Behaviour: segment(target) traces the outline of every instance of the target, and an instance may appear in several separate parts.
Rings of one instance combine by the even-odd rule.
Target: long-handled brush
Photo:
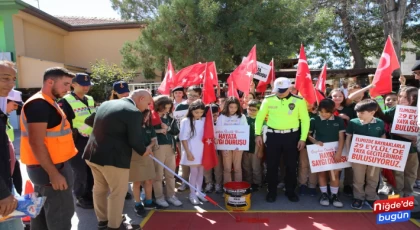
[[[197,189],[197,188],[193,186],[188,182],[184,179],[178,175],[172,170],[160,161],[153,156],[151,155],[148,156],[152,158],[152,159],[163,167],[167,170],[172,174],[188,185],[189,185],[190,189],[192,188],[193,189],[196,191],[211,203],[216,206],[217,206],[231,216],[235,221],[240,222],[241,220],[239,216],[237,217],[233,216],[230,212],[222,207],[215,201],[201,191],[201,189]]]

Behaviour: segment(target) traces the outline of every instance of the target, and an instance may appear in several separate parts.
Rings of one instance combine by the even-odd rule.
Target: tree
[[[136,73],[132,71],[128,71],[113,63],[109,64],[107,61],[102,59],[103,60],[97,60],[95,63],[91,64],[91,77],[93,84],[90,91],[90,95],[94,97],[96,101],[103,101],[107,99],[112,89],[113,83],[120,80],[124,80],[129,83],[136,75]]]
[[[295,58],[301,42],[309,42],[313,36],[324,33],[332,21],[325,10],[320,13],[308,14],[307,8],[310,4],[310,0],[296,1],[283,0],[275,1],[228,0],[173,0],[160,6],[156,15],[148,20],[148,25],[142,32],[141,36],[134,42],[126,43],[121,51],[123,58],[123,66],[132,69],[140,69],[150,72],[157,70],[163,71],[167,62],[167,58],[171,58],[175,67],[179,69],[197,62],[215,61],[219,71],[228,72],[233,70],[241,61],[253,45],[257,43],[257,50],[258,60],[267,63],[273,58],[277,61],[291,57]]]
[[[111,0],[112,5],[113,9],[119,11],[123,19],[129,20],[146,21],[153,18],[157,17],[158,13],[158,9],[160,5],[168,4],[172,1],[170,0],[115,0]]]

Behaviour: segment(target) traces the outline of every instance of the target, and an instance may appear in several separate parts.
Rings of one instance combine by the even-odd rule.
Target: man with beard
[[[63,68],[59,67],[46,69],[43,79],[43,86],[41,90],[27,100],[22,109],[20,124],[21,128],[21,162],[27,165],[27,171],[30,179],[35,186],[35,191],[41,196],[47,197],[46,201],[40,214],[35,218],[31,220],[31,230],[39,230],[58,229],[71,230],[71,219],[74,213],[74,208],[72,192],[73,180],[72,171],[68,161],[75,156],[77,152],[73,141],[71,128],[66,116],[56,102],[56,100],[63,97],[69,91],[74,74]]]
[[[77,155],[70,160],[70,164],[73,171],[74,181],[73,188],[73,192],[76,198],[76,205],[85,209],[93,209],[93,196],[92,192],[93,186],[93,178],[91,170],[82,158],[82,156],[90,135],[93,128],[84,123],[85,119],[95,112],[95,103],[93,97],[87,95],[91,86],[90,76],[84,73],[77,73],[75,78],[73,78],[72,83],[73,91],[70,93],[64,96],[63,100],[58,103],[65,113],[73,131],[73,138],[78,151]]]

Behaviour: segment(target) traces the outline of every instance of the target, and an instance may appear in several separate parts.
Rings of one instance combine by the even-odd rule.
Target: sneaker
[[[390,194],[390,187],[386,185],[384,185],[378,190],[378,194],[381,195],[386,195]]]
[[[217,194],[220,194],[224,192],[223,188],[220,184],[216,184],[215,186],[215,190]]]
[[[197,195],[197,196],[200,201],[204,202],[208,202],[208,201],[205,197],[200,194]]]
[[[164,207],[158,204],[154,201],[151,202],[153,203],[147,204],[145,202],[144,207],[144,209],[147,210],[161,209],[165,208]]]
[[[344,194],[348,196],[353,196],[353,190],[351,185],[346,185],[345,187],[344,185],[343,192]]]
[[[358,210],[362,209],[364,202],[362,200],[356,199],[352,201],[351,207],[354,209],[358,209]]]
[[[128,191],[125,197],[125,200],[131,200],[132,198],[132,196]]]
[[[161,206],[165,208],[169,207],[169,205],[165,199],[163,198],[159,199],[156,199],[156,203]]]
[[[122,222],[119,228],[117,229],[122,230],[140,230],[142,229],[140,225],[135,224],[131,224],[123,222]]]
[[[86,209],[92,209],[94,208],[93,203],[94,202],[91,202],[83,198],[78,198],[76,201],[76,205],[81,208]]]
[[[188,189],[188,185],[187,185],[184,183],[182,183],[180,187],[177,188],[177,192],[178,191],[182,192]]]
[[[146,213],[145,207],[140,203],[138,204],[136,204],[134,208],[134,210],[137,216],[145,217]]]
[[[251,186],[252,192],[257,192],[258,191],[260,186],[257,184],[252,184]]]
[[[277,188],[281,189],[285,187],[285,183],[282,183],[282,182],[278,184],[277,187]]]
[[[319,201],[322,206],[329,206],[330,204],[330,199],[327,193],[322,193],[322,194]]]
[[[373,209],[375,200],[372,201],[366,200],[365,203],[370,209]]]
[[[414,186],[414,188],[420,188],[420,180],[416,180]]]
[[[205,193],[211,193],[213,190],[213,184],[211,183],[207,183],[207,184],[205,188]]]
[[[108,228],[107,224],[108,226],[108,221],[99,221],[98,224],[98,230],[105,230]]]
[[[177,206],[177,207],[182,205],[182,202],[178,200],[179,199],[175,196],[171,196],[173,197],[170,197],[167,201],[172,204],[172,205]]]
[[[317,195],[317,193],[316,188],[309,188],[309,195],[313,197]]]
[[[189,198],[190,202],[194,205],[196,205],[200,204],[200,203],[196,195],[190,195]]]
[[[337,195],[338,194],[333,194],[331,198],[331,200],[333,204],[334,207],[341,208],[343,207],[343,204],[339,199]]]
[[[304,196],[306,192],[307,188],[307,186],[305,185],[301,185],[299,188],[299,194],[300,196]]]

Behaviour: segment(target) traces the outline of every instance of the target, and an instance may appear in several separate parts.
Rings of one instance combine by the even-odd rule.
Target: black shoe
[[[369,208],[373,210],[375,200],[372,201],[366,200],[365,203]]]
[[[257,192],[259,189],[259,185],[257,184],[252,184],[251,189],[252,187],[252,192]]]
[[[270,203],[274,203],[276,200],[276,194],[272,193],[268,193],[266,197],[266,201]]]
[[[132,198],[132,196],[128,191],[125,197],[125,200],[131,200]]]
[[[136,204],[134,208],[134,212],[135,211],[137,216],[145,217],[146,215],[146,211],[144,206],[140,203],[141,204]]]
[[[353,190],[351,185],[346,185],[345,187],[344,185],[343,192],[344,194],[348,196],[353,196]]]
[[[331,193],[332,195],[329,183],[327,186],[327,192],[330,197],[331,197]]]
[[[108,221],[99,221],[98,224],[98,230],[103,230],[107,229]]]
[[[164,207],[156,203],[155,204],[155,200],[154,202],[153,200],[151,204],[144,204],[144,209],[147,210],[162,209],[164,209]]]
[[[358,209],[358,210],[362,209],[364,202],[362,200],[356,199],[352,202],[351,207],[354,209]]]
[[[76,200],[76,205],[81,208],[86,209],[91,209],[95,208],[93,206],[93,202],[88,201],[82,198],[80,198]]]
[[[298,202],[299,201],[299,197],[294,193],[290,193],[292,194],[287,194],[288,200],[292,202]]]

